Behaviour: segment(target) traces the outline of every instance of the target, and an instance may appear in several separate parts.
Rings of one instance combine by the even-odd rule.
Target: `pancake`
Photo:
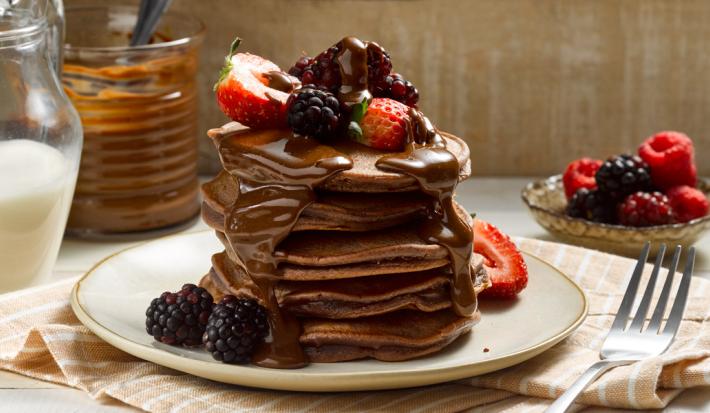
[[[443,268],[418,273],[380,276],[375,280],[364,278],[310,282],[281,282],[277,287],[276,293],[280,306],[301,317],[316,317],[337,319],[369,316],[407,309],[431,312],[451,307],[451,301],[449,289],[450,275]],[[488,287],[489,281],[483,265],[483,257],[476,255],[472,270],[477,294]]]
[[[402,174],[382,171],[375,166],[378,159],[391,152],[385,152],[373,149],[346,139],[334,139],[333,147],[353,160],[353,168],[335,174],[320,185],[319,188],[335,192],[345,192],[368,193],[418,191],[419,187],[415,179],[409,176]],[[242,139],[246,136],[262,136],[266,138],[293,133],[289,130],[270,129],[260,130],[253,130],[245,127],[235,122],[231,122],[221,127],[209,130],[208,135],[214,142],[219,152],[221,143],[225,139]],[[465,180],[470,174],[471,165],[469,157],[470,153],[468,147],[463,140],[453,135],[442,132],[448,150],[454,154],[460,164],[460,181]]]
[[[479,311],[470,317],[460,317],[447,309],[431,313],[404,310],[377,316],[346,320],[308,319],[303,320],[303,331],[299,340],[312,362],[334,362],[358,359],[369,357],[384,361],[400,361],[415,358],[438,351],[469,331],[480,319]]]
[[[384,193],[363,195],[350,193],[340,193],[322,192],[317,194],[318,200],[310,205],[303,211],[292,231],[324,230],[331,231],[350,231],[359,232],[392,227],[422,216],[426,212],[428,201],[427,197],[419,193]],[[235,202],[238,192],[236,179],[225,171],[221,171],[214,179],[202,185],[203,202],[202,217],[210,227],[224,232],[224,214],[227,207]]]
[[[430,312],[451,307],[451,301],[448,287],[450,276],[446,269],[441,269],[414,273],[378,276],[376,280],[360,278],[320,281],[282,281],[276,284],[275,291],[279,306],[300,317],[341,318],[354,318],[382,314],[403,309],[415,309],[426,312]],[[218,301],[225,294],[241,295],[253,297],[252,289],[253,283],[244,273],[242,269],[234,265],[226,257],[225,253],[213,255],[212,261],[213,269],[201,280],[201,285],[210,291]],[[474,281],[477,294],[489,285],[483,265],[483,257],[475,253],[472,264],[472,273],[476,275]]]

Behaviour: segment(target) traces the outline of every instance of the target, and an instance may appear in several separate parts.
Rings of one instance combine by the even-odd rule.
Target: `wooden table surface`
[[[548,240],[554,239],[532,220],[520,198],[520,190],[532,178],[474,178],[460,185],[457,198],[469,211],[477,213],[479,217],[495,224],[508,234]],[[0,412],[73,412],[82,413],[125,412],[138,411],[121,404],[105,400],[97,401],[90,398],[83,391],[28,378],[8,372],[0,371]],[[64,240],[54,272],[53,281],[81,275],[103,257],[134,244],[126,242],[109,242],[95,243],[73,240]],[[677,398],[666,411],[671,412],[695,412],[710,411],[710,388],[699,388],[687,391]],[[696,268],[696,275],[710,280],[710,233],[696,244],[699,253]],[[590,413],[620,411],[594,408],[585,410]],[[208,228],[201,222],[197,222],[190,230]]]

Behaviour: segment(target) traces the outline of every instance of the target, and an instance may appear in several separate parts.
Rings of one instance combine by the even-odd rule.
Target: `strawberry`
[[[289,94],[269,87],[269,81],[265,74],[272,71],[281,71],[277,65],[259,56],[246,53],[234,53],[242,40],[238,38],[232,43],[229,55],[225,59],[225,66],[221,69],[220,77],[214,88],[219,106],[224,113],[233,120],[250,127],[255,128],[280,127],[286,125],[286,102]]]
[[[484,265],[492,285],[481,293],[480,297],[513,298],[526,287],[528,279],[527,266],[521,254],[510,238],[493,225],[479,219],[475,219],[474,228],[474,252],[484,256]]]
[[[407,140],[407,130],[410,119],[408,114],[409,107],[397,101],[387,98],[373,98],[368,106],[365,101],[360,105],[355,105],[353,109],[352,120],[348,129],[348,134],[353,140],[376,149],[392,151],[401,151],[404,147]]]

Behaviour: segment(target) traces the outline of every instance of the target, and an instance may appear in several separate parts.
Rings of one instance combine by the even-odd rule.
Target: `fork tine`
[[[659,332],[662,320],[664,315],[675,273],[678,265],[682,247],[677,245],[674,253],[670,267],[669,267],[665,282],[652,316],[651,320],[646,330],[647,331],[654,331]]]
[[[624,296],[618,310],[615,318],[609,332],[617,330],[624,331],[638,288],[643,269],[649,254],[650,247],[650,243],[647,241],[641,253],[634,271],[626,289]]]
[[[695,248],[691,247],[686,258],[686,263],[682,278],[667,322],[662,333],[665,335],[675,336],[679,327],[687,302],[691,278],[694,268],[695,252]]]
[[[636,313],[629,328],[631,330],[641,331],[647,315],[651,300],[653,295],[658,274],[661,268],[666,249],[666,245],[661,243],[654,267],[648,282],[643,296]]]

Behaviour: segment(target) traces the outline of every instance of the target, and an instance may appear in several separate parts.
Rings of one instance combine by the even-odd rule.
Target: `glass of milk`
[[[49,11],[57,12],[55,0],[15,0],[11,2],[0,0],[0,293],[14,290],[44,282],[49,278],[61,243],[76,181],[82,143],[82,133],[79,117],[64,93],[56,72],[59,41],[55,41],[56,28],[48,23]]]

